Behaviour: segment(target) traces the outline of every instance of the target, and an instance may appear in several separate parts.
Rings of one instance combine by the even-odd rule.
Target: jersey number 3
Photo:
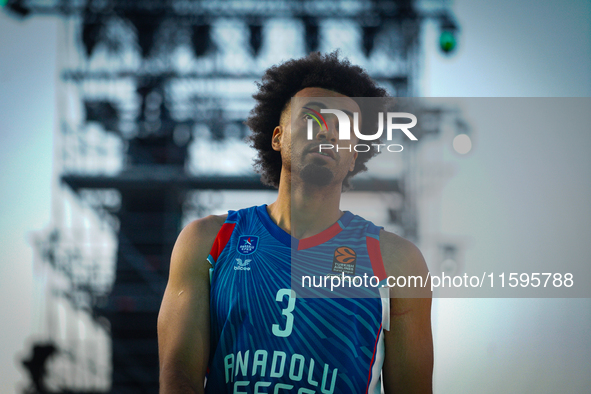
[[[286,337],[290,335],[293,329],[293,323],[294,317],[292,313],[295,307],[296,298],[296,294],[293,290],[284,288],[278,290],[276,297],[276,302],[283,302],[284,296],[288,296],[288,303],[287,307],[282,310],[282,315],[286,316],[285,327],[282,329],[279,324],[272,324],[272,332],[275,336],[282,337]]]

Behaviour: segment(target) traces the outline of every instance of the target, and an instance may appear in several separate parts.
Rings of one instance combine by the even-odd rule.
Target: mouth
[[[332,149],[323,149],[321,150],[319,145],[314,145],[309,151],[309,153],[311,153],[315,155],[326,157],[331,159],[336,160],[336,156],[334,150]]]

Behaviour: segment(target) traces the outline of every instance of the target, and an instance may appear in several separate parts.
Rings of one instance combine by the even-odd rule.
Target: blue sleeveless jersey
[[[271,221],[265,205],[230,212],[215,241],[208,259],[211,263],[210,318],[210,356],[205,393],[381,393],[381,372],[384,356],[383,329],[389,329],[389,298],[377,296],[365,298],[300,298],[292,286],[293,271],[318,278],[334,275],[378,277],[382,284],[386,276],[379,248],[379,228],[360,217],[347,212],[334,225],[317,235],[300,240],[293,238]],[[311,292],[328,290],[312,288]]]

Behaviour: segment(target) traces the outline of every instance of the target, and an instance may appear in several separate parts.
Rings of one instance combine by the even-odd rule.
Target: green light
[[[442,31],[442,32],[440,36],[439,42],[441,50],[445,53],[449,53],[453,51],[455,49],[456,45],[456,38],[453,32],[446,30]]]
[[[8,0],[0,0],[0,6],[3,7],[7,4]]]

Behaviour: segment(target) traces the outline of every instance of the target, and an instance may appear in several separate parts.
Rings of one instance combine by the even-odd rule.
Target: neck
[[[320,187],[307,184],[298,179],[292,182],[291,175],[282,170],[277,200],[268,206],[268,212],[272,220],[281,228],[296,238],[301,239],[318,234],[335,223],[343,214],[339,209],[342,185],[338,183]]]

